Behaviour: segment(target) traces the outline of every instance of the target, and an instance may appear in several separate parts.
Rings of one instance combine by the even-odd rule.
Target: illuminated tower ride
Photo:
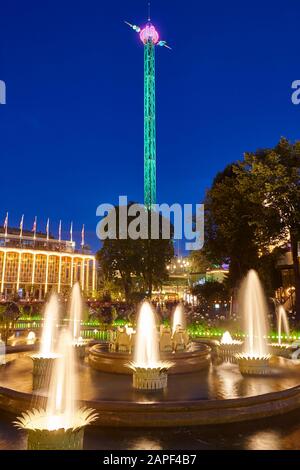
[[[144,204],[149,210],[156,202],[156,141],[155,96],[155,45],[170,48],[165,41],[159,40],[159,35],[154,26],[152,25],[149,13],[147,25],[144,28],[124,22],[139,34],[140,38],[144,45]]]

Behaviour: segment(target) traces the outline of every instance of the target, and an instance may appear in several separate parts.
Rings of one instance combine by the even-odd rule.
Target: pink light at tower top
[[[145,44],[150,40],[154,43],[152,44],[157,44],[159,39],[159,35],[154,26],[150,23],[149,23],[141,30],[140,35],[140,37],[141,41]]]

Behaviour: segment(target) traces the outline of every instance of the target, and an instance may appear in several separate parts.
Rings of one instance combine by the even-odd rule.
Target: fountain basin
[[[190,348],[182,352],[170,353],[160,353],[161,361],[173,362],[173,365],[168,372],[170,374],[176,374],[193,373],[208,368],[210,364],[211,348],[207,345],[199,342],[190,344]],[[131,372],[127,365],[132,359],[132,355],[129,353],[113,352],[109,351],[107,344],[102,343],[92,346],[89,350],[89,363],[92,368],[102,372],[106,372],[120,374],[131,374]]]
[[[78,406],[92,408],[100,415],[92,425],[104,427],[168,427],[216,424],[255,420],[290,412],[300,407],[300,387],[299,383],[300,365],[290,360],[273,356],[270,360],[270,374],[265,376],[240,375],[237,364],[226,363],[193,373],[183,374],[168,374],[168,387],[154,392],[137,390],[132,387],[132,377],[128,375],[106,373],[94,371],[85,363],[78,363],[77,367],[78,379],[81,385]],[[31,386],[32,361],[26,356],[13,361],[0,378],[0,409],[17,416],[32,407],[32,403],[43,404],[44,394],[33,392]]]
[[[239,368],[240,372],[245,375],[266,375],[270,373],[269,366],[271,355],[262,356],[260,357],[250,356],[247,354],[236,354],[236,358]]]

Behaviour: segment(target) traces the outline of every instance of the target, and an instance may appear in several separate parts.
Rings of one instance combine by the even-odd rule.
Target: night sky
[[[19,225],[21,214],[25,213],[25,228],[31,228],[34,216],[38,216],[38,229],[45,229],[46,219],[50,217],[52,231],[57,235],[58,220],[63,219],[63,235],[68,236],[69,224],[73,219],[75,239],[79,240],[82,222],[86,225],[86,239],[95,250],[99,244],[95,234],[97,205],[104,202],[116,203],[119,195],[128,195],[129,200],[143,201],[143,46],[137,34],[124,24],[123,19],[142,26],[147,18],[147,0],[141,0],[50,0],[9,0],[0,4],[0,79],[7,83],[7,104],[0,106],[1,203],[0,224],[9,210],[9,225]],[[152,21],[173,49],[156,48],[157,91],[157,202],[197,203],[201,201],[215,174],[227,164],[242,157],[243,152],[276,144],[281,135],[293,140],[300,138],[300,107],[291,103],[291,82],[300,78],[299,55],[300,0],[278,1],[261,0],[243,1],[152,0]]]

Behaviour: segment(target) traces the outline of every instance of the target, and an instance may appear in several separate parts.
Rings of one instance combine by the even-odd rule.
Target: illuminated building
[[[93,296],[96,288],[96,258],[84,248],[80,251],[76,250],[74,241],[59,240],[52,237],[48,237],[42,233],[38,233],[33,236],[31,232],[24,230],[21,237],[18,230],[11,228],[7,234],[3,229],[0,233],[0,291],[3,299],[17,294],[22,298],[33,298],[42,300],[48,292],[54,289],[61,294],[67,293],[76,281],[79,281],[84,294]]]
[[[196,303],[196,297],[191,295],[192,288],[199,284],[202,284],[213,281],[223,282],[225,277],[228,272],[227,266],[217,267],[200,272],[194,270],[189,257],[179,256],[175,256],[167,267],[169,277],[168,281],[165,281],[160,292],[154,292],[153,294],[154,298],[161,296],[166,300],[177,301],[183,299],[191,303]],[[193,298],[193,302],[190,302],[189,298]]]

